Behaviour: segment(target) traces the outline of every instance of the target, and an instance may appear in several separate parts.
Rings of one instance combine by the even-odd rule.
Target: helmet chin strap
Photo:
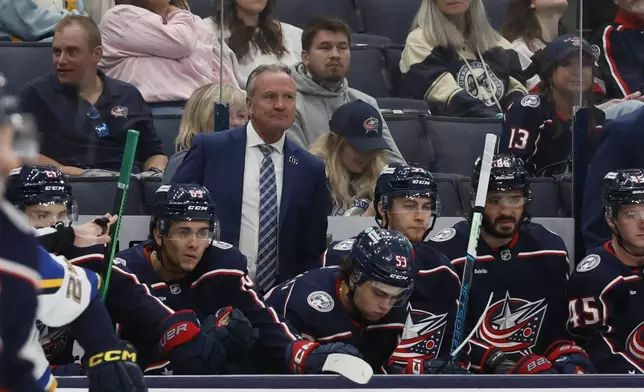
[[[351,285],[351,280],[347,281],[348,290],[347,295],[349,302],[355,313],[353,319],[361,325],[366,325],[371,323],[364,318],[358,306],[356,305],[354,296],[355,294],[355,289],[357,286],[357,282],[354,289]]]
[[[186,271],[180,268],[180,271],[175,271],[167,266],[162,255],[163,239],[162,235],[161,237],[161,245],[157,245],[155,240],[155,251],[157,258],[164,269],[173,274],[181,275],[185,275],[190,271]]]
[[[611,221],[615,227],[614,231],[611,229],[612,234],[616,237],[618,246],[624,250],[625,252],[634,257],[640,258],[644,257],[644,254],[635,254],[629,251],[624,245],[624,240],[614,219],[612,218],[611,217]]]

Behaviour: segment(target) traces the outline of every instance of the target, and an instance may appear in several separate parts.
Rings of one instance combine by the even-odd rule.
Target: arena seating
[[[215,1],[219,2],[222,0],[188,0],[189,5],[192,13],[199,16],[199,17],[204,18],[211,16],[213,12],[213,5]]]
[[[364,32],[363,22],[359,17],[352,0],[315,0],[311,1],[297,0],[281,0],[276,1],[275,8],[273,12],[274,17],[280,21],[288,23],[302,28],[313,18],[320,15],[330,15],[338,17],[346,21],[354,32]]]
[[[409,164],[431,170],[435,162],[435,153],[432,146],[431,141],[428,137],[422,120],[424,113],[385,111],[383,116],[389,128],[391,134],[398,148],[405,159]]]
[[[110,211],[113,207],[117,186],[116,188],[117,179],[108,177],[73,177],[69,179],[72,187],[72,192],[78,204],[80,215],[102,215],[107,212],[116,213],[116,211]],[[132,177],[125,208],[124,215],[139,215],[143,213],[143,205],[140,188],[137,179]]]
[[[396,44],[404,44],[412,23],[414,17],[421,3],[421,0],[356,0],[356,5],[359,15],[363,18],[364,22],[365,32],[389,37]]]
[[[51,43],[22,43],[0,42],[0,74],[4,75],[7,81],[6,92],[12,94],[19,94],[22,88],[26,83],[35,78],[49,73],[53,71],[52,56],[52,50]]]
[[[175,148],[175,139],[178,134],[181,121],[181,113],[173,113],[169,112],[163,113],[153,113],[153,120],[156,131],[163,144],[163,153],[169,157],[173,155]]]
[[[451,174],[435,173],[434,177],[436,181],[439,195],[440,205],[439,216],[450,217],[458,217],[463,215],[463,205],[460,194],[460,181],[463,176],[456,174]]]
[[[511,0],[484,0],[486,11],[488,18],[492,27],[498,31],[500,31],[503,25],[510,1]]]
[[[380,35],[369,34],[363,33],[351,33],[351,44],[358,46],[365,45],[386,47],[387,46],[392,45],[392,41],[388,37]]]
[[[560,195],[563,202],[564,214],[571,217],[573,216],[573,189],[572,174],[568,173],[559,179],[559,185]]]
[[[373,97],[386,97],[391,96],[391,88],[382,48],[380,46],[360,45],[351,45],[351,63],[347,77],[350,87],[361,91]]]

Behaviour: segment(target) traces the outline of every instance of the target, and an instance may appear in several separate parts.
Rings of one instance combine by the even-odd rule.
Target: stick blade
[[[339,374],[352,381],[358,384],[367,384],[373,376],[373,370],[369,364],[360,358],[346,354],[335,353],[328,356],[322,369],[325,372],[331,372]]]

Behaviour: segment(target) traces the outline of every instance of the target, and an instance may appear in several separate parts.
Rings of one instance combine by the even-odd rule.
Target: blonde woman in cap
[[[368,207],[373,198],[376,181],[386,161],[386,151],[391,149],[382,133],[383,125],[378,111],[372,106],[361,100],[357,100],[342,105],[333,113],[330,123],[331,132],[321,136],[312,144],[310,152],[324,160],[326,169],[327,181],[333,205],[332,215],[361,215]]]

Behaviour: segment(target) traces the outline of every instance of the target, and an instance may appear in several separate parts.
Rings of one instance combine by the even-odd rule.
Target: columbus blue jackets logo
[[[462,89],[468,92],[471,96],[480,100],[488,106],[495,105],[495,100],[491,97],[496,96],[497,100],[501,100],[504,95],[504,86],[500,79],[495,75],[488,65],[478,61],[472,61],[467,65],[462,66],[457,75],[457,83]]]
[[[531,302],[523,299],[511,297],[508,291],[505,298],[494,303],[487,312],[477,334],[479,338],[507,353],[513,353],[518,352],[523,354],[530,353],[531,349],[537,342],[543,320],[546,314],[547,304],[544,299]]]
[[[373,117],[369,117],[368,119],[364,121],[363,126],[365,130],[365,133],[375,132],[377,135],[378,131],[379,121],[377,118]]]
[[[410,358],[416,358],[421,357],[425,359],[429,359],[436,358],[440,351],[447,322],[447,313],[438,315],[422,310],[411,309],[407,317],[403,334],[401,340],[392,357],[395,360],[405,361]]]
[[[629,354],[636,358],[640,361],[644,362],[644,321],[632,331],[627,340],[626,348]]]

